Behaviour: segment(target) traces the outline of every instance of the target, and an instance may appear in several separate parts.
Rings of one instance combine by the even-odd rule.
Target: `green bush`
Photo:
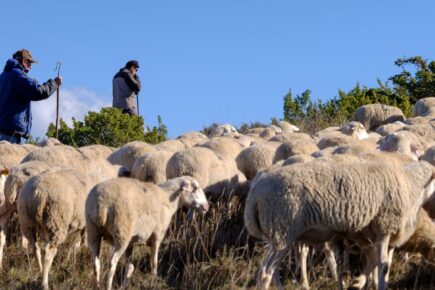
[[[166,140],[167,129],[158,115],[158,127],[149,128],[147,133],[144,132],[144,121],[143,117],[139,116],[124,114],[118,108],[104,108],[99,112],[90,112],[84,118],[84,122],[78,121],[73,117],[73,127],[71,128],[62,120],[60,120],[59,139],[63,144],[79,147],[94,144],[100,144],[113,147],[119,147],[126,143],[137,140],[155,144]],[[50,123],[46,136],[49,137],[55,137],[56,134],[55,125]]]

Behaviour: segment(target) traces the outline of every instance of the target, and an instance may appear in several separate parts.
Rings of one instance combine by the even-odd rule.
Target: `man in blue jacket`
[[[23,140],[28,138],[30,134],[32,122],[31,105],[31,101],[38,101],[46,99],[52,95],[62,83],[62,78],[58,77],[41,84],[36,80],[27,75],[31,68],[32,64],[36,62],[28,50],[23,49],[14,53],[13,58],[7,61],[3,71],[0,75],[0,141],[5,140],[19,145]]]

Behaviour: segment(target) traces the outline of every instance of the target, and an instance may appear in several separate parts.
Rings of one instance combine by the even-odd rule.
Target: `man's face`
[[[133,75],[133,76],[136,75],[138,68],[137,68],[133,66],[129,69],[130,71]]]
[[[26,72],[30,71],[32,64],[32,62],[28,59],[24,59],[22,63],[23,67],[24,67],[25,71]]]

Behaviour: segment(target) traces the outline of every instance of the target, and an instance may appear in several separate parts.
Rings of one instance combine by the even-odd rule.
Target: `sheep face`
[[[182,204],[187,207],[196,209],[203,214],[208,211],[209,205],[204,192],[200,187],[198,182],[193,179],[191,180],[187,180],[182,184],[181,189],[180,199]]]

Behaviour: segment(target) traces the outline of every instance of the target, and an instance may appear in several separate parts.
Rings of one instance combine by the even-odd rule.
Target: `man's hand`
[[[54,80],[56,84],[60,86],[63,82],[63,81],[62,77],[58,76],[60,77],[56,77]]]

